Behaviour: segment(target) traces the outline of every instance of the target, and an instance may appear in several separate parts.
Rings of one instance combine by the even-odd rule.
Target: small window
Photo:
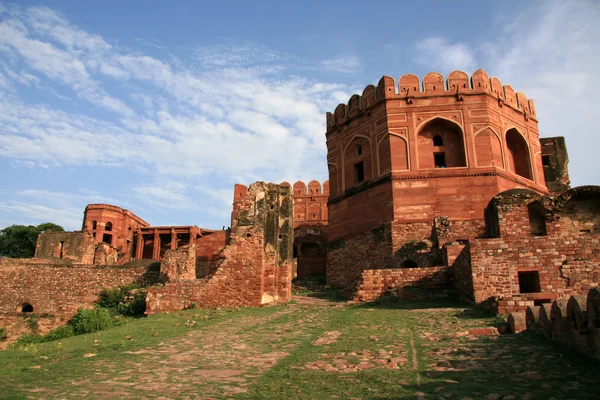
[[[443,140],[442,138],[439,134],[433,137],[433,145],[436,146],[443,146]]]
[[[364,165],[363,161],[360,162],[354,165],[355,173],[355,182],[358,183],[364,181]]]
[[[94,231],[97,227],[97,221],[93,220],[92,223],[92,228]]]
[[[526,272],[518,272],[519,288],[519,293],[540,293],[541,289],[539,275],[539,271],[530,271]]]
[[[446,166],[446,164],[445,153],[441,152],[443,153],[434,153],[434,163],[436,168],[445,168]]]
[[[108,234],[107,233],[103,234],[102,242],[106,243],[110,245],[112,245],[112,234]]]
[[[359,156],[362,155],[362,146],[359,144],[357,144],[355,150],[355,156]]]
[[[550,156],[548,155],[542,155],[542,165],[545,166],[550,166]]]
[[[108,231],[112,231],[112,223],[110,222],[106,222],[105,226],[105,230]]]

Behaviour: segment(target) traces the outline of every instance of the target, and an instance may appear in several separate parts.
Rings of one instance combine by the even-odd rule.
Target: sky
[[[409,72],[420,76],[434,70],[446,76],[455,69],[471,73],[481,68],[535,101],[541,137],[564,136],[568,146],[572,186],[600,183],[600,168],[593,163],[600,148],[600,134],[594,119],[600,111],[600,76],[600,2],[596,1],[379,1],[202,1],[28,1],[0,2],[0,219],[0,228],[14,224],[57,223],[70,230],[80,229],[85,206],[90,203],[110,203],[130,210],[153,225],[193,225],[216,229],[229,225],[234,183],[327,180],[324,114],[385,75],[397,78]]]

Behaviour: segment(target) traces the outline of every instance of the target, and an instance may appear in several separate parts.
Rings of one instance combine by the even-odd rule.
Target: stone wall
[[[354,296],[353,300],[358,301],[373,301],[377,299],[387,291],[408,286],[416,286],[420,288],[439,288],[452,283],[452,267],[440,267],[411,268],[395,269],[386,269],[366,270],[362,272],[361,277],[358,283],[358,288]]]
[[[79,265],[63,265],[54,263],[41,259],[16,259],[0,258],[0,281],[2,285],[0,292],[0,313],[7,313],[20,312],[24,304],[31,304],[34,313],[55,314],[72,314],[80,307],[90,307],[95,303],[102,287],[108,288],[135,283],[146,285],[158,282],[158,271],[149,271],[147,267]]]
[[[524,312],[517,312],[509,314],[509,330],[513,333],[518,333],[525,330],[536,332],[550,339],[557,341],[591,356],[600,359],[600,290],[596,288],[588,291],[584,295],[580,295],[562,298],[551,303],[540,306],[528,306]]]
[[[486,233],[489,238],[471,239],[467,250],[471,261],[469,279],[466,264],[456,265],[457,286],[463,298],[490,305],[496,311],[503,313],[514,311],[524,311],[529,306],[537,305],[573,295],[581,295],[600,284],[600,237],[598,228],[600,224],[600,188],[588,186],[572,189],[558,196],[541,196],[528,190],[511,190],[500,194],[491,201],[486,210]]]
[[[44,259],[55,262],[61,262],[60,260],[74,263],[87,264],[93,264],[94,260],[95,242],[94,237],[91,233],[85,232],[45,232],[38,236],[36,247],[35,257]]]
[[[214,273],[203,279],[190,280],[166,284],[162,287],[149,287],[147,298],[147,313],[157,313],[196,307],[241,306],[257,306],[270,303],[285,303],[291,299],[293,224],[293,198],[288,187],[258,182],[249,187],[245,195],[239,190],[242,185],[236,185],[232,228],[230,242],[222,251]]]
[[[217,263],[220,258],[220,254],[224,247],[228,244],[230,235],[229,230],[209,232],[204,233],[201,237],[196,240],[196,278],[200,278],[205,277],[215,272]]]

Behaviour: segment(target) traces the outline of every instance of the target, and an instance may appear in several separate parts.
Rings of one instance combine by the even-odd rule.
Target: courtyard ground
[[[15,399],[94,398],[150,399],[462,399],[600,399],[600,363],[533,334],[478,336],[467,333],[471,329],[498,325],[499,319],[487,316],[477,309],[449,301],[419,302],[382,306],[348,304],[331,301],[332,294],[312,296],[306,291],[289,305],[251,309],[191,310],[147,317],[107,331],[0,352],[0,398]]]

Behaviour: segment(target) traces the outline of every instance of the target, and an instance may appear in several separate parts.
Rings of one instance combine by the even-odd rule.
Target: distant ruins
[[[132,282],[159,285],[148,288],[147,313],[202,307],[274,304],[288,302],[292,278],[325,273],[328,286],[341,287],[351,300],[372,301],[392,290],[409,297],[408,286],[423,289],[418,296],[458,294],[462,299],[487,306],[501,313],[520,312],[572,296],[582,296],[600,284],[600,186],[569,187],[566,144],[562,137],[540,139],[534,102],[478,69],[471,77],[457,70],[447,77],[431,72],[421,80],[416,75],[403,75],[397,83],[387,76],[326,115],[328,182],[235,185],[230,230],[215,231],[194,226],[152,226],[131,212],[112,205],[92,204],[86,208],[81,232],[40,234],[35,259],[0,259],[0,313],[37,312],[67,314],[82,306],[91,306],[101,288]]]

